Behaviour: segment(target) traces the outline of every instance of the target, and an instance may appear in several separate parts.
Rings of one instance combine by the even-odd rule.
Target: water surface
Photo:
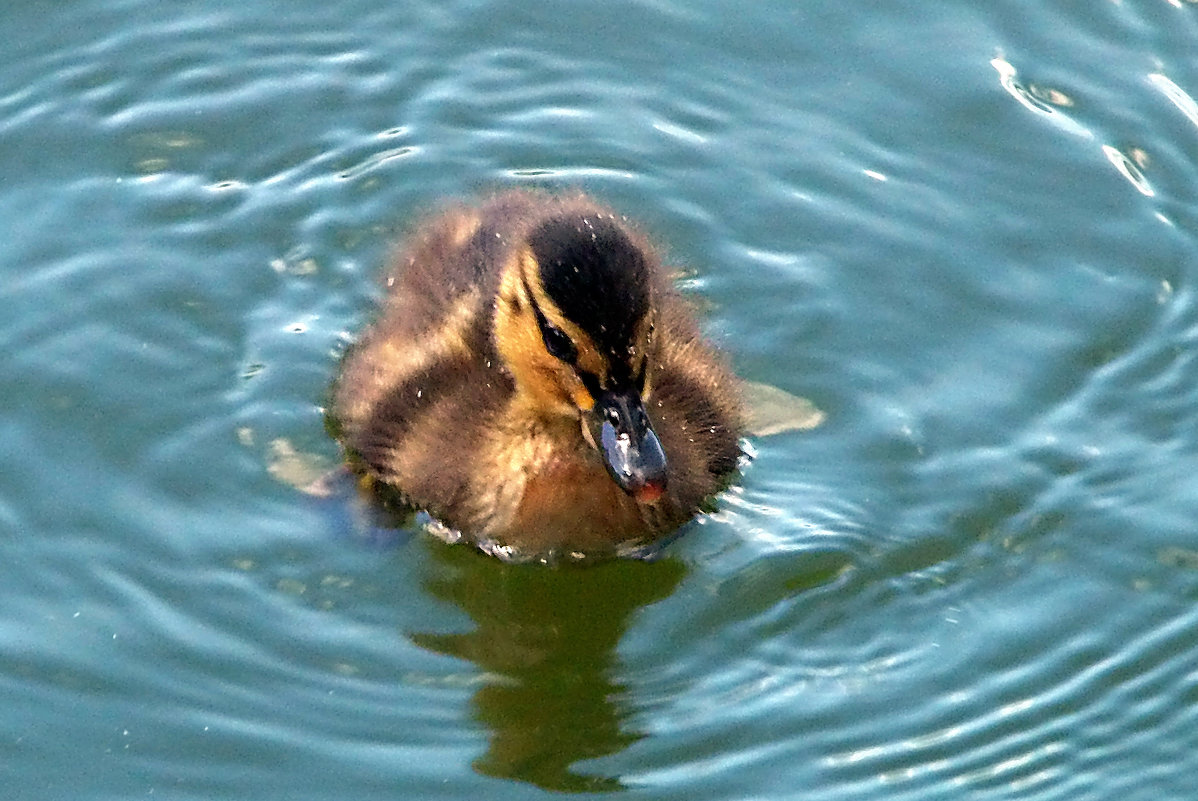
[[[1198,249],[1198,21],[1193,3],[1152,0],[1058,8],[1010,2],[880,9],[806,2],[424,3],[164,3],[81,1],[65,5],[18,4],[0,13],[7,44],[0,60],[0,298],[0,437],[6,468],[0,476],[0,786],[10,799],[550,798],[560,791],[664,799],[1190,799],[1198,766],[1198,443]],[[506,186],[583,187],[630,215],[660,239],[741,375],[810,399],[828,416],[818,429],[754,439],[743,479],[658,559],[567,571],[506,564],[405,531],[374,532],[346,494],[322,500],[299,493],[277,470],[282,453],[336,463],[321,411],[339,353],[370,316],[389,243],[440,200]]]

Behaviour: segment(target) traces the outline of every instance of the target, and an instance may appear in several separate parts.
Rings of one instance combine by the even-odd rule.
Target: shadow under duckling
[[[738,381],[701,336],[688,303],[675,291],[651,245],[612,211],[583,194],[561,196],[513,190],[472,206],[453,207],[419,227],[395,260],[387,279],[388,294],[379,316],[346,355],[333,391],[333,427],[357,468],[491,554],[517,560],[632,552],[666,536],[696,514],[729,480],[738,463],[743,420]]]

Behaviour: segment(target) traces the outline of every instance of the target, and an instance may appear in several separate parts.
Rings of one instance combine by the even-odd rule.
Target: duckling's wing
[[[755,436],[763,437],[796,430],[808,430],[816,427],[824,421],[825,413],[809,400],[792,394],[771,385],[757,382],[743,382],[742,391],[746,408],[746,426],[749,433]]]

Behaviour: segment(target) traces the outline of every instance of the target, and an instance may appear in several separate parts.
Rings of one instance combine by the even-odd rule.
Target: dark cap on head
[[[649,284],[645,256],[622,229],[607,215],[570,213],[545,221],[529,234],[529,243],[539,265],[541,281],[547,294],[565,316],[588,334],[599,348],[619,363],[626,363],[637,325],[649,310]]]

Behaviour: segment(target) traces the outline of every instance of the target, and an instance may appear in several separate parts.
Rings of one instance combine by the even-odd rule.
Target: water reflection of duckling
[[[673,290],[649,244],[612,212],[582,194],[559,197],[515,190],[473,207],[455,207],[421,227],[394,264],[380,317],[346,356],[334,393],[333,414],[338,435],[369,478],[399,490],[403,498],[491,552],[513,558],[631,550],[667,534],[694,515],[727,481],[740,455],[741,410],[736,379],[701,338],[687,303]]]
[[[585,571],[546,570],[479,559],[454,547],[429,547],[419,569],[423,592],[469,617],[470,625],[449,631],[407,630],[410,641],[429,651],[473,663],[472,717],[488,732],[486,751],[472,761],[480,774],[527,782],[558,793],[612,792],[628,788],[619,775],[591,761],[620,752],[646,735],[639,727],[644,676],[638,666],[627,664],[620,653],[627,631],[646,608],[672,595],[688,574],[685,562],[668,556],[651,562],[623,560]]]

